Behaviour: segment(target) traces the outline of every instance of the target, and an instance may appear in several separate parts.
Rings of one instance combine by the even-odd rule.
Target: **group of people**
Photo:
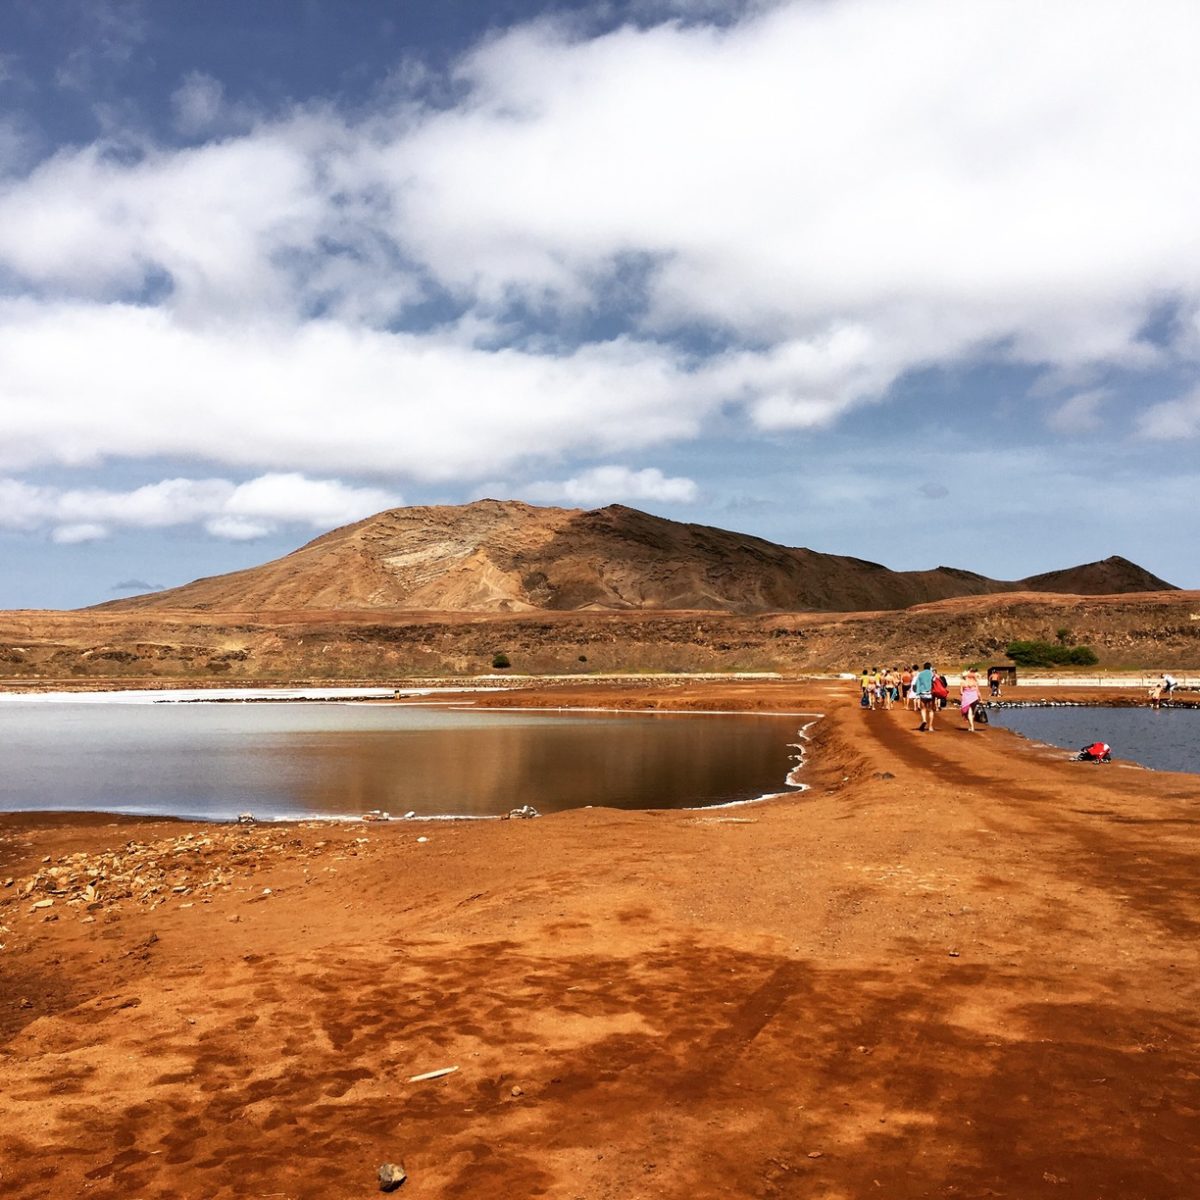
[[[1159,709],[1164,698],[1169,698],[1177,686],[1177,682],[1173,676],[1168,673],[1163,673],[1160,678],[1150,689],[1148,693],[1151,707],[1155,709]]]
[[[947,706],[950,690],[946,677],[938,673],[931,662],[904,668],[864,668],[860,679],[861,707],[890,709],[898,702],[920,714],[919,731],[933,732],[936,712]],[[982,681],[975,667],[964,667],[961,675],[959,701],[961,713],[967,724],[967,732],[976,732],[976,723],[985,724],[988,719],[981,698]],[[993,695],[999,695],[999,676],[995,680],[989,677]]]

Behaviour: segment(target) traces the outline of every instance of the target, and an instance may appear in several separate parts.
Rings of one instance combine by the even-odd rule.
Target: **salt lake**
[[[1029,738],[1073,751],[1098,740],[1112,745],[1114,756],[1160,770],[1200,773],[1200,711],[1182,708],[1153,710],[1147,707],[1129,708],[1101,706],[1031,707],[989,709],[992,724],[1011,729]]]
[[[485,710],[467,708],[461,695],[421,704],[348,702],[349,693],[326,693],[311,702],[289,693],[290,703],[184,703],[178,701],[214,698],[213,693],[105,693],[73,696],[4,697],[0,705],[0,810],[100,811],[228,820],[247,810],[260,819],[356,816],[374,809],[431,816],[496,816],[527,803],[544,812],[592,805],[629,809],[698,807],[739,802],[791,790],[787,781],[797,764],[799,731],[814,715],[687,714]]]

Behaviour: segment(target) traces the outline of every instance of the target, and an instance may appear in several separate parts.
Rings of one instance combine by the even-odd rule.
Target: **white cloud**
[[[1157,440],[1191,439],[1200,435],[1200,388],[1183,397],[1154,405],[1141,415],[1139,422],[1139,432],[1145,437]]]
[[[101,540],[109,536],[110,531],[106,526],[96,523],[76,523],[57,527],[52,531],[51,538],[55,543],[69,545]]]
[[[314,105],[274,120],[243,114],[247,132],[185,149],[152,148],[135,162],[115,159],[103,144],[63,150],[26,176],[0,183],[0,270],[31,296],[0,310],[0,460],[11,469],[168,454],[254,469],[360,472],[428,479],[481,478],[530,459],[609,455],[697,435],[721,404],[768,431],[815,427],[882,396],[906,370],[994,358],[1070,373],[1114,365],[1150,371],[1169,359],[1200,361],[1200,339],[1183,317],[1165,347],[1139,336],[1163,303],[1200,312],[1200,141],[1183,115],[1200,109],[1200,75],[1194,68],[1200,10],[1191,0],[1157,0],[1147,11],[1118,0],[1051,6],[1040,0],[841,0],[744,5],[733,22],[706,24],[707,0],[647,0],[688,19],[585,37],[568,23],[536,22],[490,39],[456,65],[457,102],[438,109],[404,98],[365,118]],[[174,95],[177,120],[197,134],[223,121],[220,81],[191,75]],[[580,316],[620,316],[629,331],[615,342],[574,344]],[[400,333],[417,305],[426,331],[431,302],[461,316],[432,332]],[[1145,429],[1190,427],[1187,406],[1149,415]],[[698,353],[695,330],[716,331],[722,353]]]
[[[89,466],[111,457],[191,456],[246,467],[297,468],[437,479],[482,475],[536,455],[573,451],[604,453],[692,435],[721,393],[711,380],[690,373],[677,355],[662,347],[624,340],[592,345],[558,356],[507,349],[487,351],[446,334],[436,337],[350,329],[337,322],[311,322],[298,328],[275,324],[220,324],[197,332],[160,309],[120,306],[0,304],[0,426],[0,466],[12,470],[48,463]]]
[[[239,484],[223,479],[170,479],[124,492],[93,488],[68,489],[27,483],[16,479],[0,479],[0,528],[29,531],[51,526],[55,542],[72,543],[103,538],[118,528],[147,529],[201,523],[212,536],[242,541],[264,536],[283,524],[304,524],[319,530],[343,525],[401,503],[400,495],[377,488],[352,487],[334,480],[313,480],[297,474],[267,475]]]
[[[638,470],[618,465],[597,466],[563,481],[538,481],[522,489],[522,494],[533,501],[559,502],[588,507],[628,500],[674,503],[693,503],[698,497],[698,487],[693,480],[683,477],[666,477],[657,467]]]
[[[200,72],[191,72],[172,95],[171,102],[177,128],[186,135],[195,135],[211,128],[217,121],[221,113],[223,104],[223,87],[219,80]]]
[[[1068,434],[1093,431],[1100,428],[1104,422],[1100,411],[1113,397],[1108,389],[1100,388],[1079,392],[1067,398],[1046,417],[1047,424],[1057,431]]]
[[[251,520],[245,517],[233,516],[219,516],[205,522],[205,528],[212,536],[224,539],[239,541],[255,540],[268,535],[275,529],[274,525],[268,522]]]

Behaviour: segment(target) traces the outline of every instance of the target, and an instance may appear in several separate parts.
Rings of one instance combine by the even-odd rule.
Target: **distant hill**
[[[619,610],[699,610],[737,613],[815,611],[838,612],[893,610],[955,597],[1031,591],[1090,595],[1177,590],[1121,557],[1015,581],[1000,581],[946,566],[924,571],[894,571],[871,561],[780,546],[749,535],[668,520],[620,505],[591,510],[538,507],[515,501],[482,500],[468,505],[395,508],[325,534],[286,556],[254,568],[198,580],[184,586],[94,606],[113,611],[181,609],[244,612],[320,609],[384,609],[435,612],[489,612]]]
[[[1121,556],[1112,556],[1101,561],[1033,576],[1021,582],[1025,590],[1080,595],[1106,595],[1153,591],[1179,590]]]

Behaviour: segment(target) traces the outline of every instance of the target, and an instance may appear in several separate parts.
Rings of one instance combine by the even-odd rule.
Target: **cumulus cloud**
[[[293,467],[438,479],[477,475],[538,455],[570,451],[609,452],[694,434],[720,392],[670,350],[622,339],[555,356],[510,348],[489,351],[450,336],[401,335],[315,320],[302,326],[226,324],[199,331],[182,326],[165,310],[144,307],[0,303],[0,419],[7,434],[0,446],[0,465],[12,471],[46,463],[88,466],[116,456],[196,456],[240,466]]]
[[[240,541],[265,536],[284,524],[303,524],[320,530],[342,525],[401,503],[401,496],[378,488],[352,487],[334,480],[309,479],[296,473],[267,475],[238,484],[224,479],[170,479],[123,492],[92,488],[67,489],[29,483],[16,479],[0,479],[0,528],[28,531],[51,527],[52,541],[67,544],[103,539],[119,528],[148,529],[201,523],[212,536]]]
[[[592,468],[566,480],[534,482],[523,489],[523,494],[533,501],[559,502],[590,507],[626,500],[692,504],[698,497],[698,487],[694,481],[685,477],[667,477],[657,468],[635,469],[618,465],[605,465]]]
[[[0,461],[12,469],[164,454],[263,470],[336,470],[429,479],[482,478],[532,460],[617,454],[699,434],[718,409],[766,431],[815,428],[885,396],[906,371],[992,359],[1063,372],[1119,366],[1133,372],[1200,358],[1195,322],[1177,321],[1165,340],[1146,338],[1147,321],[1165,305],[1200,312],[1200,250],[1193,228],[1200,201],[1200,142],[1180,115],[1200,108],[1199,9],[1191,0],[1160,0],[1146,13],[1118,0],[1055,6],[1036,0],[864,0],[747,4],[718,15],[703,0],[664,0],[677,19],[628,25],[596,36],[573,24],[538,21],[488,39],[460,61],[436,106],[411,93],[367,114],[313,104],[204,144],[115,157],[104,143],[62,150],[32,171],[0,183],[0,272],[27,296],[0,311]],[[200,134],[221,122],[220,81],[190,75],[174,95],[179,127]],[[1146,416],[1145,431],[1193,427],[1184,403]],[[246,537],[262,517],[218,513],[206,518]],[[580,332],[597,326],[622,330],[601,343]]]

